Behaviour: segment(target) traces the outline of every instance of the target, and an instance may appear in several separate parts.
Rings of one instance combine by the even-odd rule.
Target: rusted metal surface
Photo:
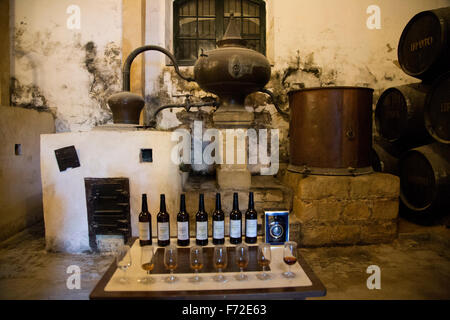
[[[112,112],[113,116],[113,121],[116,125],[118,123],[129,124],[139,124],[140,113],[145,103],[144,99],[140,96],[136,94],[129,92],[120,92],[110,96],[108,99],[108,104]]]
[[[437,213],[439,209],[445,208],[448,214],[448,207],[450,203],[450,150],[448,146],[437,143],[424,146],[410,150],[402,157],[399,164],[400,168],[401,192],[401,199],[403,204],[411,211],[417,213]]]
[[[407,141],[411,142],[418,141],[431,140],[425,128],[424,120],[424,111],[427,94],[430,90],[430,86],[419,83],[405,85],[391,88],[384,91],[377,102],[375,113],[375,118],[376,128],[380,136],[391,142],[402,141]]]
[[[424,11],[417,14],[410,20],[404,29],[399,42],[398,49],[398,57],[399,63],[405,73],[411,76],[425,80],[432,79],[437,75],[441,74],[443,70],[448,70],[450,66],[449,52],[450,22],[450,7],[433,10]]]
[[[433,88],[428,96],[425,112],[425,125],[427,130],[434,139],[441,143],[450,144],[450,71],[441,77],[433,84]]]
[[[289,170],[309,174],[334,175],[354,175],[365,174],[373,172],[371,165],[372,135],[372,109],[373,89],[356,87],[326,87],[318,88],[303,89],[289,92],[289,98],[291,114],[290,127],[290,163]]]

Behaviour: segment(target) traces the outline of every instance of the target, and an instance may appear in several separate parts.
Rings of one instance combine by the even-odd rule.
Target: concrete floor
[[[390,244],[363,246],[319,248],[303,248],[299,250],[328,289],[327,296],[320,299],[450,299],[450,230],[443,227],[420,227],[401,221],[399,238]],[[39,224],[16,235],[0,244],[0,299],[88,299],[90,292],[112,261],[112,257],[88,253],[77,255],[45,252],[43,225]],[[366,272],[368,265],[378,265],[381,270],[381,290],[368,290],[365,282],[369,276]],[[70,265],[78,265],[81,269],[81,289],[68,290],[65,284],[69,275],[65,272]]]

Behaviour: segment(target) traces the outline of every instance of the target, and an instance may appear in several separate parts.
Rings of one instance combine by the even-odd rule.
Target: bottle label
[[[164,241],[169,240],[169,222],[158,222],[158,240]]]
[[[139,222],[138,226],[139,228],[139,236],[140,240],[150,240],[150,227],[149,222]]]
[[[223,239],[224,237],[224,221],[213,221],[213,238],[216,239]]]
[[[206,240],[208,237],[207,231],[208,223],[209,222],[205,221],[203,222],[196,222],[197,226],[196,231],[196,239],[199,240]]]
[[[246,236],[250,238],[253,238],[257,236],[257,219],[246,219]]]
[[[242,236],[241,225],[241,220],[230,220],[230,237],[233,238],[239,238]]]
[[[181,240],[188,240],[189,238],[189,225],[187,221],[185,222],[177,222],[178,239]]]

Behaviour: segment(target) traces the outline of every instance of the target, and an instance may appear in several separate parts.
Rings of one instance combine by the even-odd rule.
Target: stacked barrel
[[[378,100],[375,112],[375,123],[379,137],[375,138],[373,150],[373,166],[375,170],[399,175],[401,182],[401,199],[403,212],[422,221],[429,220],[447,215],[450,211],[450,47],[450,7],[438,9],[421,12],[413,17],[403,30],[398,47],[398,59],[402,70],[409,75],[418,78],[421,82],[390,88],[384,91]]]

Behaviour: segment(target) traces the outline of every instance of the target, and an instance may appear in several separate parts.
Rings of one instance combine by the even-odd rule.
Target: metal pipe
[[[125,62],[123,68],[123,91],[130,91],[130,73],[131,65],[136,56],[143,52],[148,51],[158,51],[164,54],[169,57],[173,64],[176,73],[183,79],[189,82],[195,81],[193,78],[184,76],[180,72],[178,64],[174,56],[166,49],[159,46],[151,45],[148,45],[137,48],[130,53]]]
[[[153,118],[156,118],[157,114],[163,110],[165,109],[174,108],[185,108],[187,112],[188,111],[193,107],[197,107],[197,108],[210,106],[215,107],[216,107],[220,104],[216,101],[206,101],[208,102],[203,102],[188,104],[189,103],[177,104],[171,104],[159,107],[156,111],[153,116]]]
[[[276,102],[274,94],[269,90],[264,88],[258,91],[266,94],[270,96],[272,103],[276,109],[278,113],[286,119],[289,119],[289,113],[287,113],[282,110],[281,109]]]

